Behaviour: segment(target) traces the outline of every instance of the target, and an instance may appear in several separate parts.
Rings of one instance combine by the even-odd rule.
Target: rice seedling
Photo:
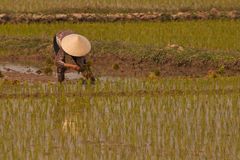
[[[52,75],[53,71],[51,67],[52,66],[46,66],[43,70],[46,75]]]
[[[7,159],[120,159],[224,159],[238,159],[240,153],[239,151],[240,137],[238,133],[240,120],[239,116],[240,110],[240,77],[222,77],[214,79],[208,78],[195,79],[179,78],[161,78],[153,80],[143,79],[108,79],[97,82],[94,86],[77,83],[70,83],[61,85],[55,84],[32,84],[28,83],[18,84],[12,84],[0,79],[0,121],[0,159]]]
[[[0,70],[0,78],[3,78],[4,76]]]
[[[115,70],[119,70],[120,68],[119,64],[115,64],[111,67]]]

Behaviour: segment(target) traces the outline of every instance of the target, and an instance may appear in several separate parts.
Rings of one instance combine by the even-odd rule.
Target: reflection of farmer
[[[64,75],[65,72],[67,68],[73,69],[77,71],[82,72],[83,76],[87,79],[91,79],[92,83],[95,80],[90,70],[89,66],[86,62],[86,60],[85,56],[89,53],[91,49],[91,45],[89,41],[86,38],[71,31],[63,31],[58,33],[54,36],[53,45],[55,53],[55,62],[57,66],[57,71],[58,81],[60,82],[64,81],[65,76]],[[77,65],[66,63],[65,62],[65,56],[66,54],[70,55],[73,59],[76,64]]]

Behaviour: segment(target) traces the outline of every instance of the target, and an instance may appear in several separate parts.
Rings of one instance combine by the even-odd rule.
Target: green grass
[[[158,22],[112,23],[84,23],[74,24],[68,23],[42,24],[20,24],[14,25],[12,24],[0,25],[0,35],[3,39],[0,43],[1,47],[1,55],[8,55],[14,53],[23,52],[28,54],[51,51],[51,43],[53,35],[57,32],[66,29],[71,29],[89,38],[93,45],[93,53],[99,54],[104,53],[129,54],[141,57],[149,57],[152,59],[157,59],[154,61],[164,61],[164,59],[171,57],[177,57],[178,60],[186,59],[190,60],[196,58],[207,60],[217,60],[219,61],[239,58],[240,44],[239,46],[240,29],[240,21],[218,20],[212,21],[199,21],[177,22],[166,22],[162,23]],[[167,49],[168,44],[176,44],[183,47],[184,51],[179,51],[175,49]]]
[[[69,23],[47,24],[22,24],[14,25],[12,24],[0,25],[0,36],[4,36],[25,37],[32,37],[52,39],[53,35],[57,32],[66,29],[70,29],[75,31],[87,37],[92,41],[121,42],[125,42],[130,44],[147,45],[155,46],[164,47],[168,44],[177,44],[186,47],[197,48],[201,49],[226,50],[224,51],[234,50],[232,51],[240,50],[239,40],[240,34],[240,21],[232,21],[225,20],[221,21],[201,21],[179,22],[167,22],[163,23],[159,22],[147,22],[125,23],[87,23],[73,24]]]
[[[102,159],[170,159],[238,159],[240,152],[239,147],[240,143],[239,128],[240,97],[239,93],[240,87],[240,77],[227,77],[229,78],[205,79],[192,79],[172,78],[152,80],[142,79],[122,79],[97,82],[95,86],[83,86],[79,83],[70,83],[62,85],[52,84],[15,84],[5,81],[0,81],[0,121],[0,159],[62,159]]]
[[[129,11],[137,11],[160,10],[184,10],[188,9],[195,10],[199,9],[203,10],[215,7],[222,9],[229,9],[236,8],[234,9],[240,8],[240,4],[238,0],[179,0],[90,0],[92,1],[84,0],[50,0],[52,1],[46,0],[1,0],[0,5],[0,11],[2,12],[6,11],[7,12],[40,12],[38,11],[47,12],[72,12],[79,11],[84,12],[82,11],[89,12],[106,12]]]

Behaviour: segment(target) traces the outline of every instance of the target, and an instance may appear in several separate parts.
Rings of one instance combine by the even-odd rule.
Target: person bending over
[[[86,79],[90,79],[93,84],[95,80],[95,79],[90,69],[90,65],[88,64],[87,63],[86,58],[85,56],[89,53],[91,49],[91,45],[87,38],[81,35],[77,34],[72,31],[62,31],[56,34],[55,35],[53,41],[53,46],[55,54],[55,63],[57,67],[57,74],[58,80],[60,83],[64,81],[65,77],[65,71],[68,69],[72,69],[82,73],[82,74],[85,78]],[[65,62],[65,55],[70,55],[76,64],[72,64],[68,63]]]

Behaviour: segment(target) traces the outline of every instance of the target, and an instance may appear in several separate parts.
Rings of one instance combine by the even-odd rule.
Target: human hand
[[[77,65],[74,65],[72,68],[77,71],[81,70],[79,69],[81,68]]]

